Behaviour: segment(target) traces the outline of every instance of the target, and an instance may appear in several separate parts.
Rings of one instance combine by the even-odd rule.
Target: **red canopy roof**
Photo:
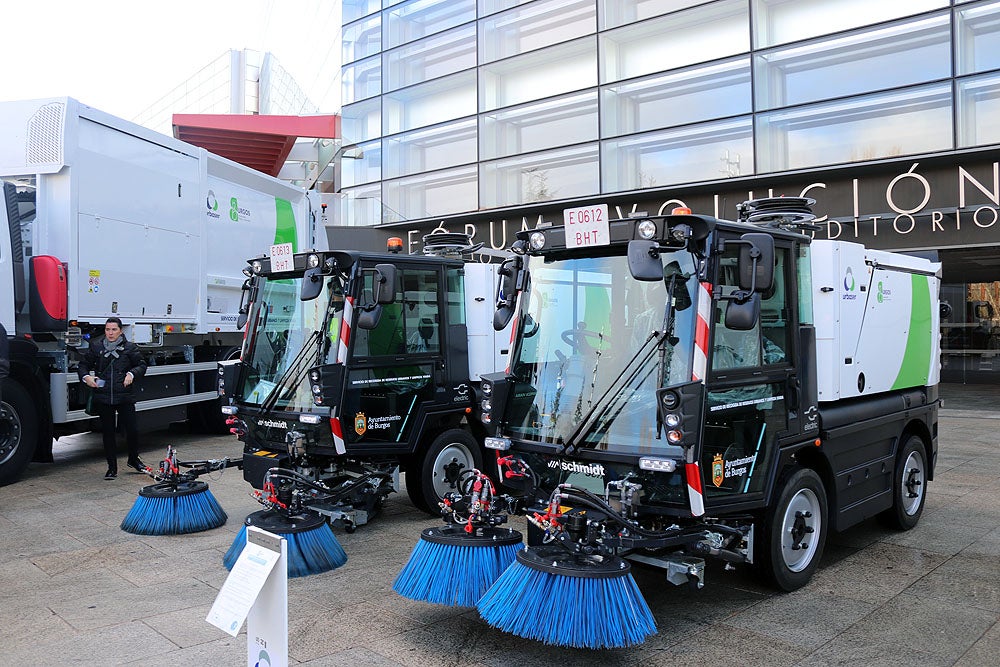
[[[295,116],[218,114],[173,114],[173,135],[181,140],[203,148],[213,153],[273,176],[277,176],[298,137],[340,139],[340,115]]]

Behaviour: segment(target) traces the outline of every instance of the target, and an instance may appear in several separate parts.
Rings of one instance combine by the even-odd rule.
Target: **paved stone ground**
[[[960,396],[942,412],[938,477],[930,484],[926,510],[918,527],[906,533],[888,532],[872,521],[829,539],[821,570],[806,588],[791,594],[778,594],[757,582],[749,572],[728,573],[710,563],[705,588],[699,593],[669,586],[658,569],[632,568],[654,614],[660,632],[638,648],[597,652],[554,648],[510,636],[487,626],[473,610],[443,608],[404,600],[390,590],[422,528],[438,523],[414,510],[404,493],[391,496],[383,516],[352,534],[337,533],[350,561],[337,571],[289,581],[290,663],[323,666],[690,665],[960,665],[964,667],[997,665],[1000,648],[1000,414],[987,412],[971,398]],[[227,574],[220,561],[247,514],[259,508],[235,468],[207,480],[231,519],[221,528],[189,536],[145,537],[126,534],[117,527],[148,478],[124,471],[117,481],[106,482],[98,434],[84,434],[59,441],[54,465],[32,465],[22,482],[0,489],[0,630],[3,665],[244,665],[247,636],[230,637],[203,620]],[[156,460],[168,442],[178,447],[182,459],[213,458],[239,454],[239,444],[230,437],[207,438],[163,431],[144,438],[146,461]]]

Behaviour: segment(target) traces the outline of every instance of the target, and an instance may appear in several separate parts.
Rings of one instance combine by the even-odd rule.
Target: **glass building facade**
[[[1000,0],[711,0],[343,0],[342,109],[344,140],[360,145],[359,158],[344,161],[342,184],[349,224],[366,225],[424,219],[535,203],[708,183],[982,147],[1000,143]]]

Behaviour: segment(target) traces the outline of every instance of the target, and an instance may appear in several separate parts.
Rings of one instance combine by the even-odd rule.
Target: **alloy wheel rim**
[[[820,504],[817,495],[810,489],[800,489],[788,503],[783,519],[781,536],[781,552],[784,563],[793,572],[801,572],[812,562],[818,547],[817,541],[821,525]]]

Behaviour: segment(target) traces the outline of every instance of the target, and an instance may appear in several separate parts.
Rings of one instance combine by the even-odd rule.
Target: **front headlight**
[[[658,472],[664,472],[673,473],[677,468],[677,462],[671,459],[664,459],[653,457],[641,457],[639,463],[640,469]]]
[[[637,229],[639,235],[642,239],[649,240],[653,239],[656,234],[656,226],[654,222],[647,219],[648,220],[643,220],[638,224]]]
[[[510,449],[511,445],[511,441],[507,438],[487,437],[484,441],[484,445],[486,448],[501,451],[506,451]]]
[[[670,391],[665,391],[661,397],[661,402],[664,408],[671,410],[677,408],[680,403],[680,398],[678,394],[672,390]]]

